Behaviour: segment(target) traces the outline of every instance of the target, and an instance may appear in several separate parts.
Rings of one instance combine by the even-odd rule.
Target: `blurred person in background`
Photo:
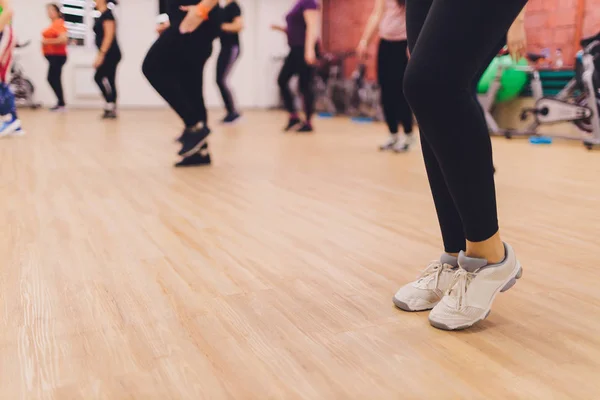
[[[289,121],[284,130],[289,131],[297,127],[297,132],[312,132],[313,128],[311,120],[314,113],[315,96],[313,82],[317,57],[318,22],[320,5],[317,0],[298,0],[286,17],[287,27],[272,25],[271,29],[286,33],[290,50],[278,78],[278,83],[285,107],[289,114]],[[294,75],[299,75],[299,85],[304,104],[305,121],[302,121],[296,111],[294,97],[289,86],[289,82]]]
[[[62,82],[62,71],[67,59],[67,50],[68,36],[64,21],[64,17],[58,5],[53,3],[47,5],[47,10],[48,16],[51,21],[51,25],[42,32],[42,46],[43,53],[49,63],[48,76],[48,81],[57,98],[57,104],[49,110],[54,111],[63,111],[65,108],[65,103]]]
[[[208,119],[203,94],[203,75],[206,62],[212,53],[213,42],[221,33],[220,7],[218,7],[218,0],[203,0],[197,3],[193,0],[168,0],[167,5],[167,15],[160,15],[157,30],[161,34],[149,50],[143,63],[142,70],[149,82],[178,115],[183,121],[185,128],[178,140],[182,145],[179,155],[184,157],[175,167],[181,167],[207,165],[211,163],[206,140],[211,132],[208,126]]]
[[[13,53],[16,43],[14,32],[12,25],[13,10],[11,0],[0,0],[0,119],[0,137],[15,136],[22,135],[24,132],[21,127],[21,123],[17,116],[15,101],[15,97],[10,88],[10,75]]]
[[[117,117],[117,110],[116,106],[117,100],[116,75],[118,65],[121,60],[121,51],[117,39],[117,32],[115,19],[111,10],[108,6],[109,2],[106,0],[96,0],[96,8],[101,14],[96,20],[94,27],[94,32],[96,36],[96,44],[98,51],[94,64],[96,71],[94,79],[100,89],[105,100],[105,108],[102,118],[109,119],[113,119]],[[112,0],[110,3],[115,4]]]
[[[413,131],[413,115],[403,92],[403,83],[404,75],[408,62],[408,54],[406,32],[405,0],[375,0],[373,10],[357,48],[357,55],[360,60],[365,60],[369,44],[377,28],[379,33],[380,40],[378,50],[377,67],[379,84],[381,89],[381,102],[386,123],[390,133],[390,137],[379,149],[384,150],[393,150],[397,152],[404,152],[410,149],[414,142]],[[403,126],[404,135],[399,136],[399,123]]]
[[[221,50],[217,62],[217,69],[216,80],[226,108],[227,114],[222,122],[226,124],[233,123],[241,117],[235,106],[234,99],[227,82],[228,76],[239,57],[240,53],[240,45],[239,34],[244,27],[244,23],[240,6],[236,0],[226,0],[225,5],[222,11],[222,21],[220,38],[221,44]]]

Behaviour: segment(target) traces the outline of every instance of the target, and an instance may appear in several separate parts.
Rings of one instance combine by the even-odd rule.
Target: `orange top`
[[[58,18],[52,22],[51,26],[46,29],[41,33],[44,38],[58,38],[62,34],[68,33],[64,23],[64,19]],[[66,42],[65,44],[43,45],[42,48],[44,55],[67,55],[67,47]]]

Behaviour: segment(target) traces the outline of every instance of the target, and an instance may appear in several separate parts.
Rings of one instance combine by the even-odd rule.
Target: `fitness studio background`
[[[239,105],[245,108],[264,108],[276,105],[279,99],[276,78],[280,65],[274,58],[286,55],[287,49],[285,36],[271,31],[269,26],[274,23],[283,24],[285,15],[295,0],[240,0],[247,26],[241,36],[242,46],[241,58],[231,78]],[[121,0],[115,11],[118,24],[118,38],[123,54],[123,60],[119,66],[118,75],[121,107],[164,107],[164,103],[147,82],[141,73],[142,60],[156,37],[156,19],[159,12],[159,0]],[[47,64],[41,53],[41,32],[49,23],[45,6],[50,0],[18,0],[13,2],[16,16],[14,23],[19,42],[32,41],[30,46],[20,51],[20,62],[25,68],[27,74],[35,83],[37,99],[45,104],[52,104],[53,98],[50,87],[46,82]],[[103,101],[92,78],[94,73],[92,65],[96,53],[93,41],[92,25],[93,19],[89,11],[84,19],[87,35],[87,45],[69,48],[69,58],[63,74],[66,99],[70,107],[102,107]],[[213,54],[205,71],[205,98],[209,107],[222,107],[222,102],[215,81],[216,59],[220,48],[219,42],[215,40]],[[63,4],[82,4],[91,12],[94,2],[90,0],[63,0]]]
[[[565,65],[573,65],[575,54],[579,49],[575,47],[577,0],[530,0],[527,7],[526,23],[529,51],[538,52],[545,48],[550,48],[553,53],[558,48],[562,49]],[[323,0],[323,40],[324,46],[329,52],[344,51],[355,48],[359,41],[371,11],[371,5],[363,0]],[[600,31],[600,0],[586,0],[582,33],[583,37],[594,35]],[[370,79],[375,79],[374,57],[369,62],[368,74]],[[346,74],[350,74],[354,70],[356,61],[351,59],[346,65]],[[373,40],[371,45],[370,54],[376,55],[377,41]],[[349,25],[357,28],[348,29]]]

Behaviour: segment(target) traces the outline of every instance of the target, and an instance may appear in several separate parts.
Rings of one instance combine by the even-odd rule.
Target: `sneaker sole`
[[[491,307],[497,295],[502,292],[505,292],[511,288],[515,285],[517,280],[521,278],[523,273],[523,269],[518,261],[517,263],[516,273],[511,276],[494,294],[487,309],[481,318],[478,319],[471,323],[466,324],[455,327],[450,327],[442,323],[434,321],[429,319],[430,324],[434,327],[443,330],[448,331],[452,331],[463,330],[471,327],[488,317],[491,311]]]
[[[437,303],[433,305],[430,307],[418,308],[420,309],[411,308],[404,302],[400,300],[398,300],[394,295],[393,300],[393,302],[395,306],[403,311],[410,312],[417,312],[428,311],[432,309]]]
[[[222,125],[231,126],[238,124],[238,123],[242,122],[243,117],[239,116],[241,117],[239,117],[233,121],[229,122],[222,121],[221,123]]]

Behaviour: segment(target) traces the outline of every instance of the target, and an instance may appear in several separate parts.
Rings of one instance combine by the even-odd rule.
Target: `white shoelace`
[[[435,279],[435,288],[438,289],[439,280],[442,273],[447,269],[451,269],[452,267],[446,264],[443,264],[438,261],[436,261],[429,264],[427,268],[426,268],[418,279],[417,284],[428,283],[433,279]]]
[[[451,297],[455,299],[455,303],[457,311],[462,307],[462,303],[469,285],[473,279],[477,275],[462,268],[457,268],[459,269],[455,272],[448,290],[446,295]]]

